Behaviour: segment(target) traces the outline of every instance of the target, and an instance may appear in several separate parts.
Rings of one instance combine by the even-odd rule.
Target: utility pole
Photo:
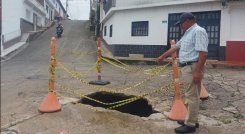
[[[68,0],[66,0],[66,19],[68,19],[68,10],[67,12],[68,6]]]

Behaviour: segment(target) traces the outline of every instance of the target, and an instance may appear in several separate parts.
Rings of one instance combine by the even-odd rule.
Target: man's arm
[[[156,61],[158,63],[163,60],[168,56],[175,52],[178,48],[176,47],[175,42],[174,40],[171,40],[170,43],[172,46],[170,49],[157,58]],[[173,47],[173,45],[174,45],[174,46]]]
[[[198,62],[196,65],[194,74],[193,75],[193,82],[197,84],[201,82],[203,71],[204,65],[206,61],[207,52],[200,51],[199,53],[199,57]]]

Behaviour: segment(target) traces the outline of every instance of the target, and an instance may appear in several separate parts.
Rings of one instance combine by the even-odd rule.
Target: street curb
[[[28,46],[30,41],[34,40],[43,33],[54,25],[54,22],[52,22],[46,27],[45,28],[45,29],[33,32],[33,31],[28,32],[30,33],[25,33],[28,35],[24,35],[21,39],[21,41],[6,49],[2,51],[1,52],[1,62],[2,62],[6,61],[10,59],[19,53]]]
[[[10,59],[19,53],[26,48],[29,44],[28,42],[20,42],[11,47],[5,50],[1,53],[1,62],[2,62],[6,61]]]

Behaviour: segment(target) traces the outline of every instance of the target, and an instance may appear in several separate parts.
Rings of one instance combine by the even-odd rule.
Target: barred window
[[[148,28],[149,26],[148,21],[138,21],[136,22],[132,22],[132,30],[131,35],[134,36],[148,36]]]
[[[112,28],[113,28],[111,24],[110,26],[110,37],[112,37]]]

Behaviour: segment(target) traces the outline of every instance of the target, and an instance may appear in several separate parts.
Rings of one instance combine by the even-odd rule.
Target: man
[[[61,31],[62,34],[63,32],[63,27],[61,23],[59,22],[57,27],[56,28],[56,29]]]
[[[56,33],[58,38],[60,38],[63,32],[63,27],[61,23],[59,22],[57,27],[56,28]]]
[[[195,16],[191,13],[183,13],[180,18],[176,25],[179,25],[181,29],[185,32],[181,39],[177,42],[176,46],[172,47],[166,52],[157,58],[156,61],[158,63],[163,60],[168,56],[173,53],[179,48],[179,65],[181,70],[180,75],[184,82],[187,82],[189,85],[188,89],[186,90],[185,97],[188,104],[188,110],[186,118],[184,122],[178,121],[178,123],[182,125],[174,130],[177,133],[186,133],[195,132],[197,127],[199,127],[198,120],[199,105],[200,99],[201,81],[203,77],[204,65],[206,60],[208,44],[208,36],[205,29],[196,24],[196,20]],[[172,45],[176,43],[173,39],[170,43]]]

